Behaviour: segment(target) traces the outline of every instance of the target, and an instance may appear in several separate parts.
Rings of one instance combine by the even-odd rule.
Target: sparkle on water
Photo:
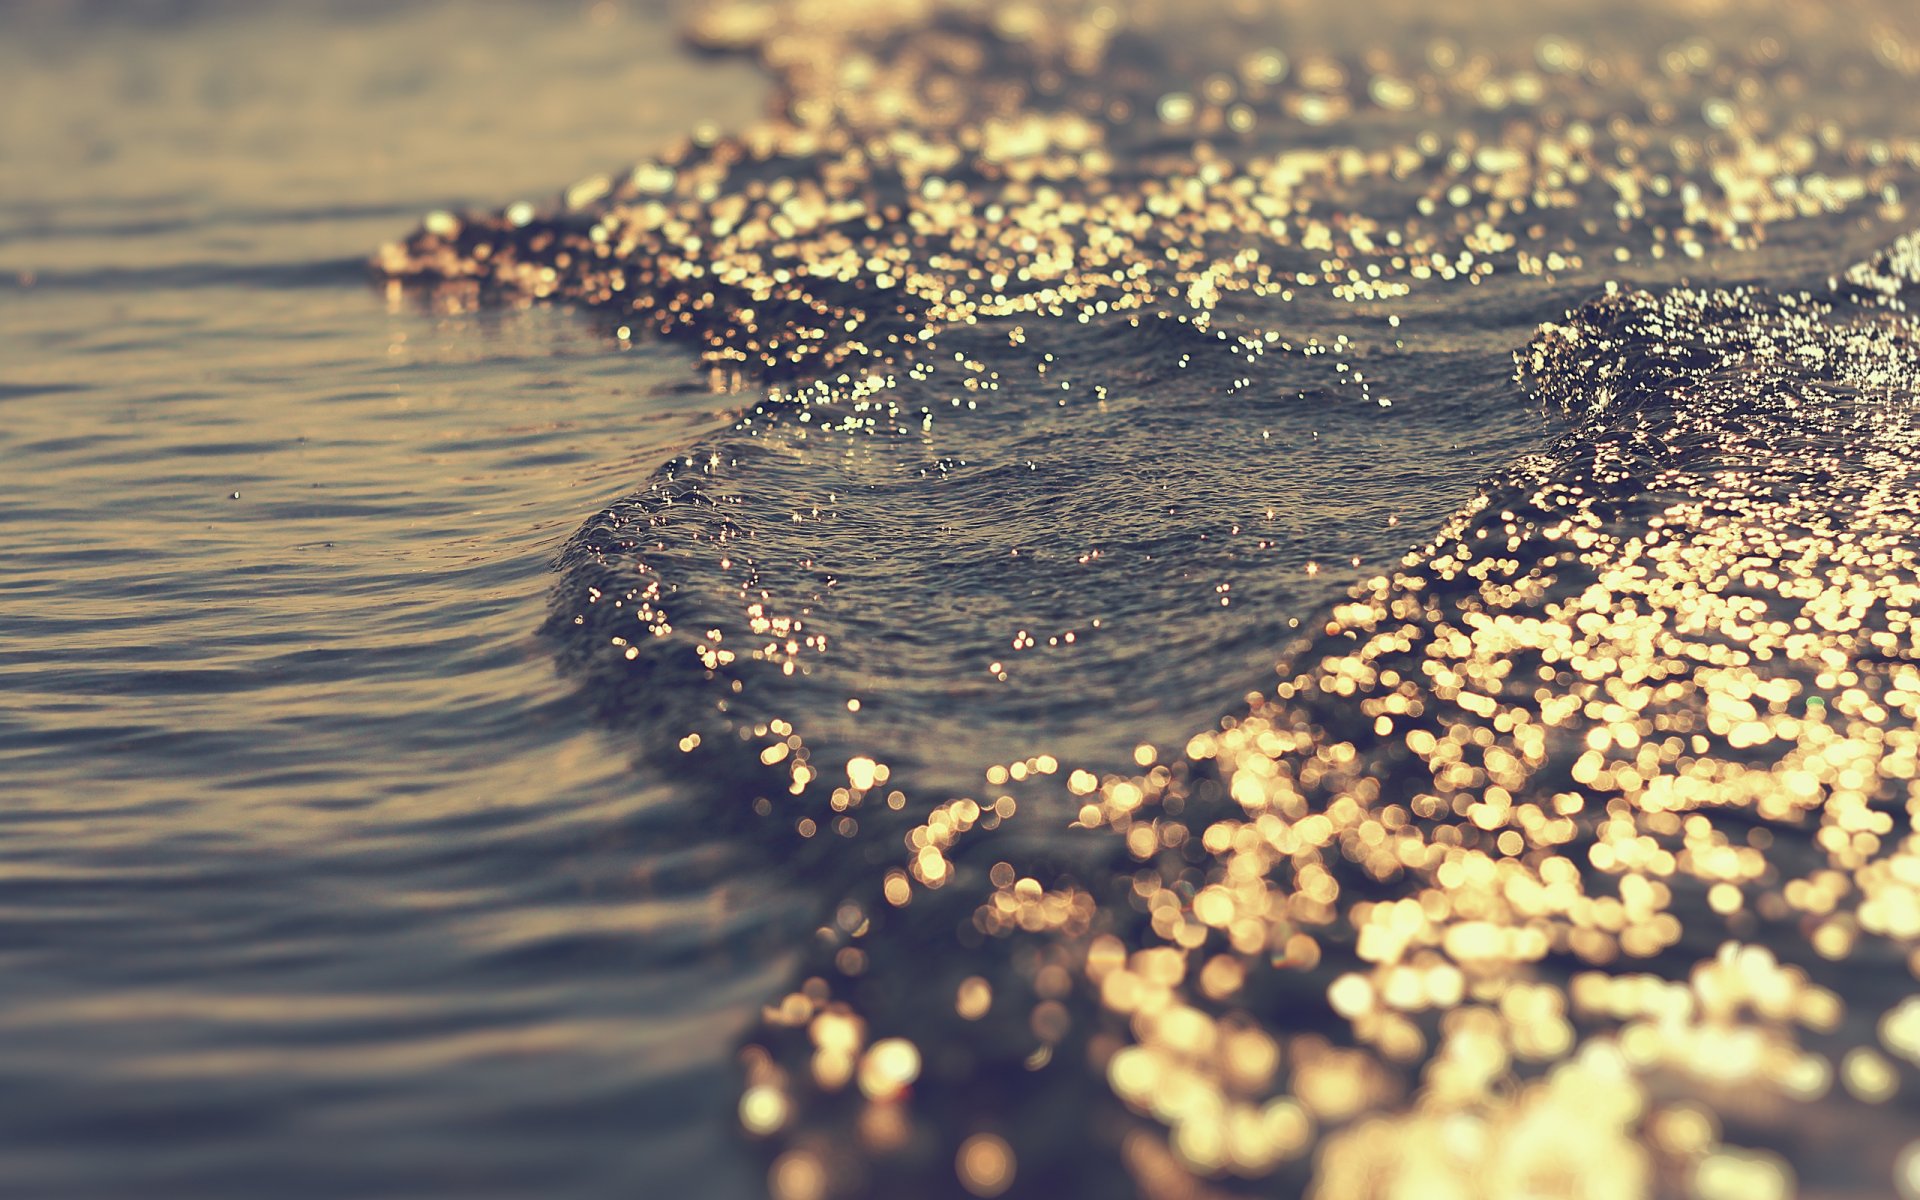
[[[1920,46],[1904,6],[1671,4],[1626,16],[1550,4],[1496,8],[1453,30],[1415,4],[1339,14],[1232,7],[1192,21],[1182,6],[795,2],[720,6],[695,23],[696,42],[756,53],[781,88],[774,114],[728,136],[709,130],[626,173],[577,184],[556,207],[434,217],[376,260],[391,285],[447,306],[554,298],[592,309],[621,341],[659,334],[690,341],[721,385],[753,393],[735,425],[587,523],[565,552],[551,629],[608,709],[682,752],[692,774],[751,758],[762,837],[836,889],[802,975],[743,1052],[742,1127],[767,1146],[770,1190],[783,1200],[874,1194],[1305,1194],[1317,1197],[1765,1197],[1920,1193],[1910,1093],[1920,1058],[1920,415],[1920,239],[1899,237],[1920,164],[1911,112]],[[1512,344],[1513,401],[1553,413],[1559,431],[1522,447],[1400,561],[1274,536],[1264,503],[1217,531],[1178,523],[1183,497],[1113,495],[1114,474],[1176,439],[1256,437],[1244,397],[1377,412],[1418,438],[1420,374],[1448,356],[1503,364]],[[1103,543],[1126,544],[1125,571],[1154,571],[1153,531],[1179,538],[1224,611],[1252,607],[1266,622],[1204,626],[1185,677],[1144,689],[1131,664],[1184,636],[1147,613],[1102,614]],[[1087,710],[1021,747],[1032,714],[1005,700],[992,737],[973,720],[975,696],[1014,694],[1047,653],[1074,658]],[[1018,472],[1095,462],[1108,499],[1061,484],[1054,542],[1004,544]],[[829,529],[922,568],[906,598],[845,587],[825,555]],[[913,691],[927,661],[983,643],[975,692]],[[1278,681],[1227,703],[1208,688],[1257,679],[1239,638],[1279,658]],[[1071,436],[1070,449],[968,463],[984,427],[1013,447]],[[1266,580],[1323,603],[1289,640]],[[1196,480],[1217,505],[1305,476]],[[1015,559],[1038,552],[1059,595],[1042,604]],[[901,515],[901,481],[952,478]]]

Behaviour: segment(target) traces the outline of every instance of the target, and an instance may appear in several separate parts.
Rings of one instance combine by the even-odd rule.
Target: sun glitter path
[[[1901,1120],[1876,1113],[1920,1066],[1920,888],[1920,495],[1919,325],[1910,314],[1918,240],[1910,237],[1824,295],[1731,291],[1612,294],[1545,328],[1518,358],[1522,380],[1574,422],[1551,451],[1490,485],[1430,546],[1358,589],[1288,661],[1278,690],[1139,776],[1076,779],[1083,827],[1117,834],[1125,850],[1111,869],[1042,880],[959,834],[940,846],[970,880],[972,938],[1028,943],[992,956],[1024,967],[960,987],[954,1013],[928,1037],[929,1071],[887,1035],[928,1024],[923,991],[888,977],[925,957],[926,906],[963,914],[951,889],[875,897],[858,940],[872,966],[857,980],[822,974],[774,1009],[748,1101],[797,1114],[781,1172],[833,1186],[924,1170],[979,1126],[1011,1139],[1010,1156],[1059,1177],[1058,1118],[1030,1137],[1016,1056],[1091,1058],[1141,1124],[1106,1128],[1148,1194],[1193,1195],[1201,1179],[1282,1177],[1322,1197],[1439,1196],[1788,1196],[1796,1166],[1862,1197],[1912,1173],[1917,1150],[1898,1151]],[[814,1112],[846,1113],[840,1063],[865,1094],[865,1160],[807,1126]]]

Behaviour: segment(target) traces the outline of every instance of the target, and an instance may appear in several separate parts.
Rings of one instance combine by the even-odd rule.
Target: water
[[[7,762],[3,1172],[25,1194],[1113,1195],[1742,1195],[1879,1195],[1910,1174],[1911,1008],[1914,529],[1910,249],[1844,285],[1833,279],[1904,232],[1920,157],[1907,112],[1920,44],[1899,10],[1682,6],[1625,22],[1555,4],[1440,18],[1404,10],[830,8],[801,2],[698,13],[693,40],[760,59],[690,58],[660,11],[406,8],[395,14],[139,10],[100,26],[56,5],[14,16],[2,264],[9,560],[0,569]]]
[[[733,1104],[729,1044],[781,977],[776,927],[783,900],[592,720],[539,637],[549,559],[586,510],[626,490],[724,406],[671,350],[611,348],[560,312],[435,316],[389,306],[366,281],[364,255],[429,208],[520,186],[542,195],[566,172],[682,133],[686,111],[742,120],[758,101],[749,71],[685,62],[652,13],[596,24],[591,13],[501,6],[337,19],[300,11],[202,12],[157,21],[9,18],[0,338],[8,560],[0,586],[6,994],[0,1029],[5,1190],[9,1195],[609,1194],[650,1176],[701,1178],[720,1195],[758,1187],[715,1118]],[[593,135],[544,161],[497,162],[502,144],[547,144],[614,93],[629,101]]]

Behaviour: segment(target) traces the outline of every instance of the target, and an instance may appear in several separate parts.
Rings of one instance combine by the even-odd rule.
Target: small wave
[[[751,406],[587,524],[563,552],[550,632],[600,710],[683,763],[687,789],[823,898],[811,959],[747,1050],[742,1122],[766,1143],[776,1195],[1095,1193],[1196,1196],[1275,1186],[1343,1199],[1431,1188],[1516,1196],[1548,1176],[1587,1194],[1685,1194],[1713,1171],[1748,1180],[1887,1178],[1897,1140],[1871,1112],[1916,1039],[1888,994],[1919,938],[1908,805],[1920,687],[1911,237],[1820,290],[1681,280],[1786,277],[1849,222],[1900,222],[1920,151],[1908,132],[1852,128],[1914,73],[1908,59],[1798,10],[1646,17],[1631,38],[1551,10],[1414,48],[1377,46],[1352,15],[1188,22],[1148,5],[1083,13],[936,4],[842,10],[800,3],[718,9],[697,38],[758,53],[782,89],[765,121],[569,189],[555,206],[434,217],[374,265],[440,303],[565,301],[593,311],[613,338],[678,337]],[[1871,1152],[1837,1165],[1807,1115],[1840,1113]],[[1511,380],[1563,424],[1544,430],[1516,402]]]

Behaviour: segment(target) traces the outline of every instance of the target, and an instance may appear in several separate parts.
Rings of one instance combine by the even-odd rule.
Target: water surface
[[[696,60],[661,11],[408,7],[396,14],[147,9],[104,24],[56,7],[12,17],[7,205],[0,209],[9,556],[0,571],[6,809],[5,1173],[29,1194],[1105,1195],[1485,1195],[1870,1196],[1911,1175],[1913,868],[1913,252],[1903,233],[1920,154],[1908,107],[1920,46],[1895,8],[1684,5],[1619,21],[1566,4],[1445,16],[1378,8],[847,8],[800,2],[695,13]]]

